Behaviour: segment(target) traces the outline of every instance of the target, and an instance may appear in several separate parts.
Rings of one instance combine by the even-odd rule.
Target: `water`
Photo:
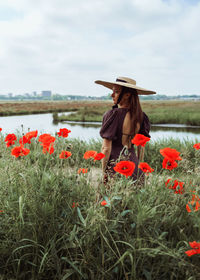
[[[51,112],[46,114],[38,114],[18,116],[14,116],[0,117],[0,125],[3,134],[20,132],[20,135],[23,131],[25,133],[30,130],[38,130],[39,133],[50,133],[53,135],[58,132],[60,128],[66,128],[72,131],[69,135],[69,139],[72,138],[78,138],[81,140],[88,141],[92,139],[101,139],[99,132],[101,126],[100,122],[94,123],[72,122],[58,123],[57,124],[53,123],[53,118]],[[151,140],[154,141],[160,139],[171,137],[175,139],[188,140],[193,140],[200,143],[200,126],[196,127],[181,125],[174,124],[164,125],[153,125],[151,129]],[[70,114],[69,112],[64,114]]]

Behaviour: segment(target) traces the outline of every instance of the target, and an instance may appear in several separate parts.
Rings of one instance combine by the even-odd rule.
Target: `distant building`
[[[43,91],[42,92],[42,97],[51,97],[52,94],[51,91],[47,90]]]
[[[36,97],[37,96],[37,92],[35,91],[33,91],[33,96]]]

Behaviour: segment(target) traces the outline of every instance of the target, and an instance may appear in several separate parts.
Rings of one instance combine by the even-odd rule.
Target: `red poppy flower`
[[[200,243],[199,243],[195,241],[191,242],[189,242],[190,247],[194,249],[186,251],[185,252],[189,257],[196,254],[200,254]]]
[[[171,170],[177,167],[178,166],[177,162],[172,160],[168,160],[167,158],[164,158],[162,164],[163,169],[166,169]]]
[[[52,136],[49,134],[42,134],[41,136],[40,134],[38,141],[44,143],[48,143],[46,144],[50,143],[55,142],[56,138]]]
[[[5,138],[5,140],[3,141],[7,142],[6,145],[7,147],[11,147],[10,146],[15,144],[15,142],[17,139],[16,135],[14,134],[8,134]]]
[[[17,139],[16,135],[12,133],[13,134],[9,134],[6,136],[4,141],[6,142],[9,141],[13,141],[17,140]]]
[[[97,153],[94,157],[94,161],[99,160],[100,160],[106,156],[102,153]]]
[[[71,156],[72,154],[72,153],[68,151],[64,151],[64,150],[60,153],[59,158],[61,159],[65,159]]]
[[[94,158],[96,156],[97,152],[92,150],[88,151],[86,151],[83,157],[85,159]]]
[[[196,212],[196,211],[200,210],[200,202],[198,201],[189,201],[186,206],[186,210],[189,212],[193,212],[192,211]]]
[[[181,182],[177,180],[173,180],[175,181],[169,185],[169,183],[171,180],[172,179],[168,179],[165,183],[166,187],[168,187],[170,189],[174,190],[174,193],[179,194],[183,194],[184,191],[183,186],[184,182]]]
[[[56,138],[52,136],[49,134],[42,134],[41,136],[40,134],[38,141],[43,143],[40,144],[43,146],[43,153],[45,154],[47,151],[50,155],[51,154],[54,152],[54,148],[53,146],[56,139]]]
[[[30,141],[32,138],[36,138],[38,134],[38,133],[37,129],[36,131],[31,131],[26,133],[25,136],[28,140],[27,144],[28,142],[30,145]]]
[[[2,128],[0,128],[0,133],[2,130]]]
[[[192,195],[192,201],[189,201],[186,206],[186,210],[189,212],[195,211],[195,212],[199,210],[200,210],[200,200],[199,196],[195,195]]]
[[[166,188],[171,180],[171,178],[169,178],[165,183]]]
[[[68,137],[68,135],[71,131],[66,128],[62,128],[64,129],[60,129],[58,133],[57,131],[58,136],[60,137],[64,137],[64,138]]]
[[[79,205],[79,204],[74,202],[73,201],[72,208],[78,207]]]
[[[15,144],[15,142],[17,139],[16,135],[14,134],[8,134],[5,138],[5,140],[4,141],[8,143],[6,144],[7,146],[8,147]]]
[[[53,143],[50,143],[50,145],[43,145],[43,150],[42,150],[44,154],[49,153],[50,154],[54,153],[54,148]]]
[[[86,168],[87,169],[83,168],[79,168],[78,170],[78,174],[80,174],[82,172],[84,174],[88,172],[88,169]]]
[[[197,143],[193,145],[194,148],[198,150],[200,149],[200,143]]]
[[[116,165],[113,169],[117,172],[127,177],[132,175],[134,171],[135,167],[135,163],[134,163],[130,161],[120,161],[120,162],[116,164]]]
[[[108,203],[107,204],[106,200],[104,200],[101,202],[101,206],[106,206]]]
[[[31,144],[29,143],[31,143],[29,139],[27,138],[25,137],[27,136],[24,136],[20,138],[19,141],[20,144],[23,145],[27,143]]]
[[[17,157],[21,156],[25,156],[29,154],[30,152],[30,150],[26,148],[25,148],[22,146],[18,146],[14,147],[11,151],[11,154],[17,158]]]
[[[179,194],[183,194],[184,191],[183,186],[184,182],[182,182],[175,180],[174,182],[174,186],[173,184],[172,188],[174,191],[174,193]]]
[[[174,149],[167,147],[163,149],[160,149],[160,152],[163,157],[168,159],[169,161],[182,160],[182,158],[178,155],[180,155],[180,151],[179,153],[176,149]]]
[[[15,141],[7,141],[6,146],[9,147],[15,144]]]
[[[153,169],[145,162],[141,162],[138,167],[144,172],[147,173],[151,172],[150,173],[154,171],[154,169]]]
[[[136,134],[132,140],[130,141],[137,146],[141,145],[142,146],[144,147],[149,140],[150,142],[150,138],[145,136],[141,134]]]

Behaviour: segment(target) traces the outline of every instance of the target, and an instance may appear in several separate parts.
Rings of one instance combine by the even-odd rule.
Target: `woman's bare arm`
[[[102,170],[104,173],[108,162],[108,160],[109,160],[112,147],[112,141],[104,138],[102,143],[102,147],[101,151],[105,156],[102,160]]]

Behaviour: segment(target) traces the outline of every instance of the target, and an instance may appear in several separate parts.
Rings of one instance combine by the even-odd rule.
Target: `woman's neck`
[[[125,108],[130,109],[130,104],[118,104],[119,108]]]

